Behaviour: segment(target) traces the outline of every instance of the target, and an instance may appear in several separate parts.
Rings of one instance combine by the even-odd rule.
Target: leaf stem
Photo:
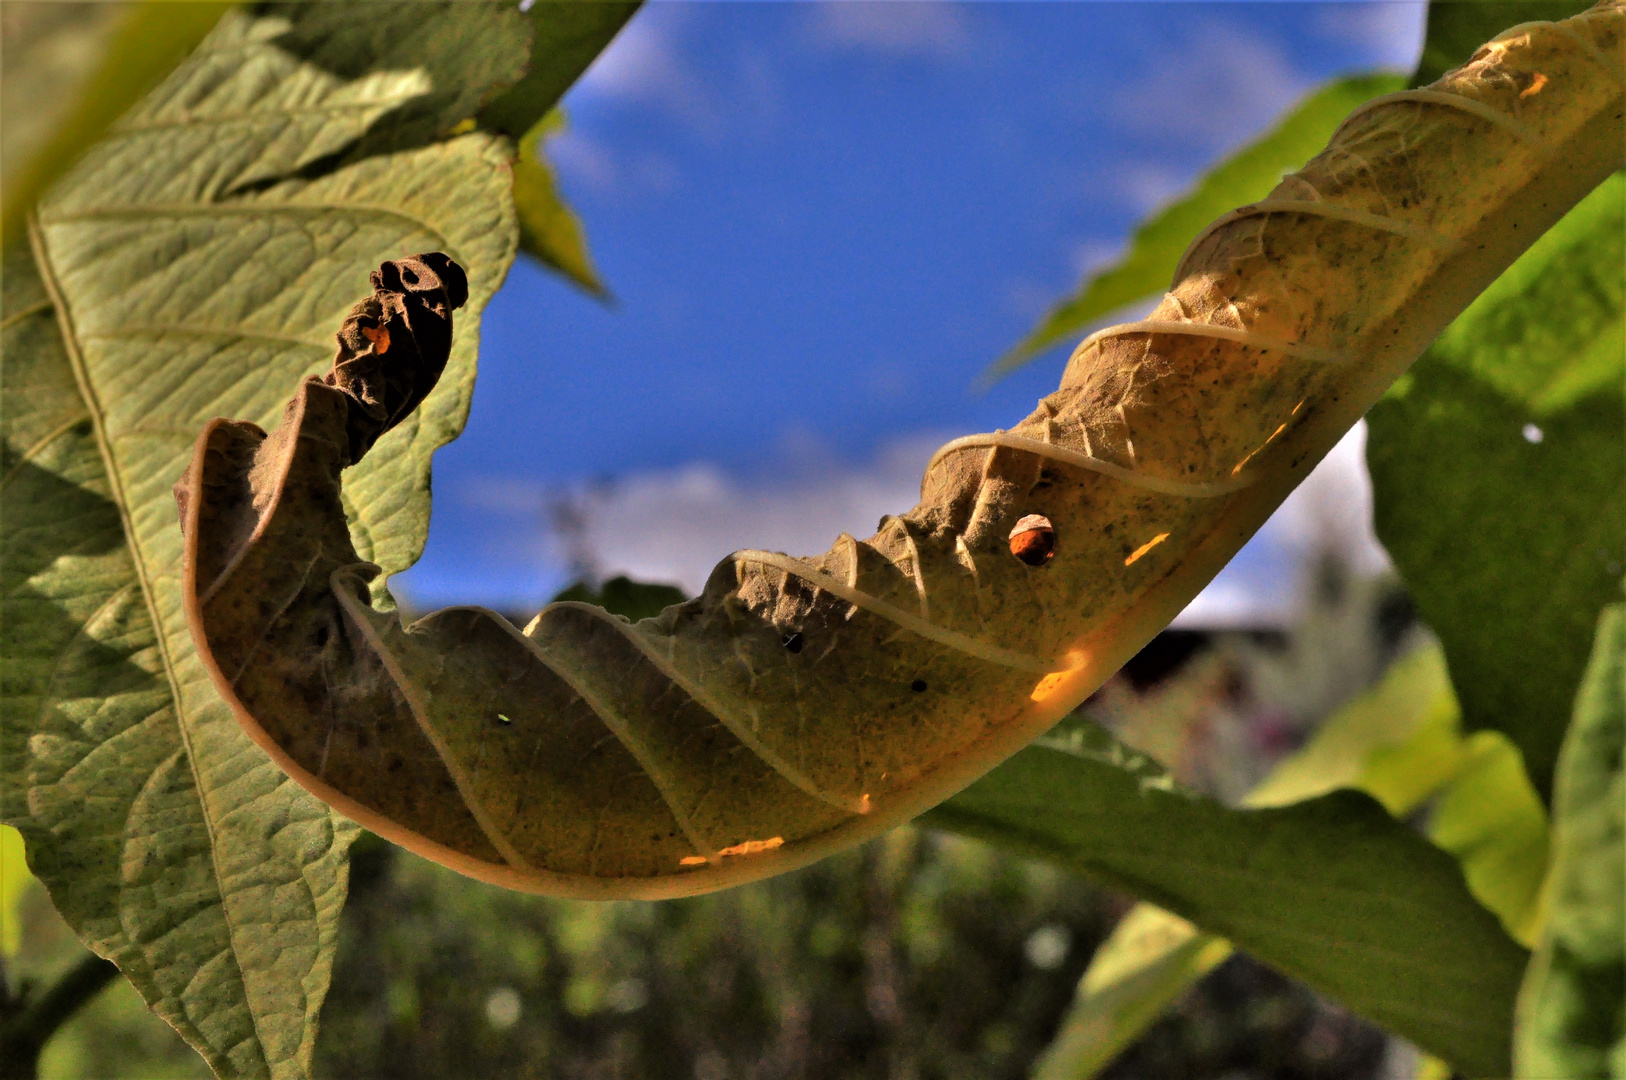
[[[119,972],[113,963],[99,956],[88,955],[70,969],[41,996],[32,995],[30,983],[23,983],[15,997],[6,989],[0,989],[0,1055],[0,1080],[33,1080],[37,1077],[39,1056],[48,1041],[62,1025],[106,987]]]

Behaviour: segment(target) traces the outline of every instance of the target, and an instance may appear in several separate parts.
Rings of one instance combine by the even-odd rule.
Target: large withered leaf
[[[354,428],[370,397],[305,381],[275,437],[233,422],[210,426],[192,459],[185,604],[215,685],[243,722],[301,782],[383,834],[472,875],[511,886],[582,896],[661,896],[697,892],[787,869],[913,816],[969,783],[1051,725],[1178,611],[1441,328],[1528,245],[1622,160],[1620,51],[1626,8],[1614,0],[1563,26],[1535,27],[1493,44],[1433,87],[1376,100],[1346,120],[1329,148],[1264,200],[1223,217],[1191,244],[1175,289],[1149,320],[1104,331],[1082,345],[1057,391],[1014,430],[955,440],[929,465],[920,504],[862,543],[849,536],[816,560],[740,551],[718,566],[702,596],[633,625],[586,604],[552,604],[522,633],[487,611],[453,608],[408,627],[368,603],[376,572],[339,527],[341,476],[365,441]],[[424,350],[369,354],[405,384],[421,381]]]

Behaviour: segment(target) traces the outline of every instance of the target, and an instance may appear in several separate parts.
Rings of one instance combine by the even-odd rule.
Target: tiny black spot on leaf
[[[928,685],[925,680],[917,679],[911,683],[911,690],[918,693],[928,690]]]
[[[803,635],[799,632],[791,632],[782,638],[782,644],[786,649],[792,653],[801,653],[804,642]]]

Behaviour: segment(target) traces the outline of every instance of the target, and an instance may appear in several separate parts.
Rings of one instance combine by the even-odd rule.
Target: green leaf
[[[1447,71],[1466,62],[1478,48],[1504,30],[1525,22],[1568,18],[1593,6],[1592,0],[1455,0],[1434,0],[1429,6],[1425,41],[1419,64],[1408,85],[1415,88],[1434,82]]]
[[[1432,810],[1428,828],[1429,838],[1461,862],[1470,889],[1483,905],[1498,915],[1509,934],[1526,946],[1535,946],[1541,919],[1539,898],[1548,863],[1549,835],[1546,810],[1531,785],[1517,749],[1499,732],[1481,731],[1464,740],[1461,767]]]
[[[580,219],[559,195],[552,171],[542,153],[543,141],[563,130],[565,120],[562,111],[556,110],[535,126],[520,142],[514,165],[514,198],[519,229],[519,248],[597,297],[604,298],[607,294],[592,265]]]
[[[1376,687],[1352,700],[1320,726],[1303,748],[1279,764],[1244,800],[1251,807],[1284,806],[1346,787],[1371,794],[1399,819],[1409,815],[1453,776],[1461,762],[1459,715],[1441,650],[1432,646],[1414,650],[1393,664]]]
[[[1626,418],[1621,392],[1626,330],[1626,175],[1616,174],[1573,210],[1481,295],[1370,412],[1367,456],[1374,479],[1376,530],[1401,571],[1423,618],[1441,638],[1468,730],[1500,730],[1514,742],[1544,802],[1598,611],[1618,595],[1621,569],[1626,562]]]
[[[1463,837],[1451,851],[1465,861],[1470,887],[1483,904],[1487,894],[1513,908],[1513,917],[1503,916],[1504,926],[1513,927],[1529,916],[1531,862],[1522,861],[1533,825],[1541,840],[1533,865],[1537,885],[1545,864],[1545,816],[1521,771],[1511,777],[1502,769],[1463,769],[1467,751],[1458,728],[1459,714],[1441,651],[1433,645],[1413,651],[1393,664],[1378,685],[1350,702],[1321,725],[1306,745],[1281,763],[1244,800],[1248,807],[1281,807],[1345,788],[1371,793],[1394,816],[1403,820],[1443,787],[1449,799],[1466,781],[1470,795],[1456,798],[1449,828]],[[1097,952],[1082,980],[1074,1006],[1037,1076],[1092,1077],[1156,1020],[1158,1013],[1232,951],[1230,943],[1148,903],[1138,904]],[[1500,784],[1482,782],[1491,772]]]
[[[1168,288],[1180,258],[1193,237],[1213,219],[1235,207],[1263,198],[1282,178],[1283,174],[1303,164],[1326,146],[1334,130],[1354,108],[1373,97],[1402,88],[1400,76],[1377,74],[1344,78],[1322,88],[1300,103],[1270,132],[1211,169],[1189,193],[1143,222],[1132,236],[1127,253],[1114,264],[1088,278],[1071,297],[1054,306],[1035,329],[988,370],[985,378],[996,379],[1113,312]]]
[[[346,851],[357,830],[294,785],[249,741],[202,674],[179,605],[180,536],[171,490],[205,421],[221,413],[271,426],[296,379],[329,363],[335,330],[381,259],[412,251],[444,249],[469,268],[470,298],[447,371],[425,406],[345,481],[357,545],[392,573],[415,560],[427,531],[429,454],[456,434],[467,414],[481,307],[502,280],[515,250],[507,140],[484,133],[439,137],[522,72],[529,27],[507,3],[401,4],[371,6],[364,21],[342,4],[228,13],[206,43],[82,159],[41,206],[32,266],[22,251],[6,265],[3,390],[6,457],[3,514],[3,814],[26,834],[31,864],[86,945],[115,961],[150,1004],[224,1076],[306,1076],[345,893]]]
[[[1361,793],[1342,791],[1280,809],[1237,810],[1176,790],[1167,776],[1091,723],[1045,737],[922,819],[922,823],[984,839],[1005,849],[1042,858],[1124,888],[1225,938],[1475,1075],[1504,1075],[1509,1064],[1509,1025],[1516,986],[1528,955],[1471,896],[1456,862]]]
[[[656,616],[667,607],[682,603],[689,597],[677,586],[639,582],[622,575],[608,580],[596,588],[583,583],[574,584],[556,596],[553,602],[566,601],[578,601],[594,604],[634,622]]]
[[[41,194],[136,101],[182,61],[230,7],[231,3],[148,0],[125,5],[121,12],[109,4],[18,5],[22,10],[8,13],[5,62],[7,75],[23,71],[23,82],[6,79],[4,124],[8,132],[35,120],[22,112],[44,112],[51,130],[32,144],[6,146],[3,215],[0,219],[0,244],[18,238],[26,215]],[[52,62],[63,55],[87,55],[69,86],[46,75],[61,75]],[[14,41],[13,16],[38,24],[38,32]]]
[[[535,128],[594,59],[602,52],[641,6],[642,0],[596,0],[587,4],[576,0],[536,0],[527,10],[533,33],[530,65],[523,79],[481,109],[476,119],[482,128],[518,138]]]
[[[1626,747],[1626,606],[1613,606],[1600,615],[1593,652],[1575,701],[1574,718],[1561,753],[1554,800],[1552,880],[1549,884],[1550,917],[1520,994],[1515,1040],[1515,1074],[1522,1078],[1562,1077],[1566,1080],[1617,1080],[1626,1075],[1626,775],[1621,758]]]
[[[9,960],[15,956],[21,944],[20,903],[33,877],[26,868],[24,844],[21,835],[16,829],[6,825],[0,825],[0,959]]]
[[[1201,932],[1187,921],[1144,902],[1130,911],[1098,949],[1080,984],[1077,997],[1055,1038],[1033,1068],[1033,1080],[1084,1080],[1097,1074],[1143,1033],[1176,998],[1235,951],[1227,940]]]

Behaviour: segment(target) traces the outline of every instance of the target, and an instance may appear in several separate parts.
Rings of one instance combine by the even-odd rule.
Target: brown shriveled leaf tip
[[[467,303],[469,283],[464,269],[443,252],[428,252],[385,262],[369,275],[373,293],[353,306],[336,335],[338,347],[330,372],[323,378],[310,377],[305,383],[336,389],[343,396],[333,402],[342,410],[346,460],[335,460],[336,471],[359,461],[381,436],[413,412],[435,386],[448,361],[453,337],[452,312]],[[196,461],[173,489],[182,529],[189,532],[192,479],[198,468]],[[266,435],[255,423],[218,419],[210,424],[210,432],[224,425],[235,429],[237,442],[247,439],[251,456]],[[307,388],[289,402],[274,443],[280,448],[295,432],[298,424],[288,422],[304,409]],[[208,445],[209,452],[221,453],[228,437]]]

